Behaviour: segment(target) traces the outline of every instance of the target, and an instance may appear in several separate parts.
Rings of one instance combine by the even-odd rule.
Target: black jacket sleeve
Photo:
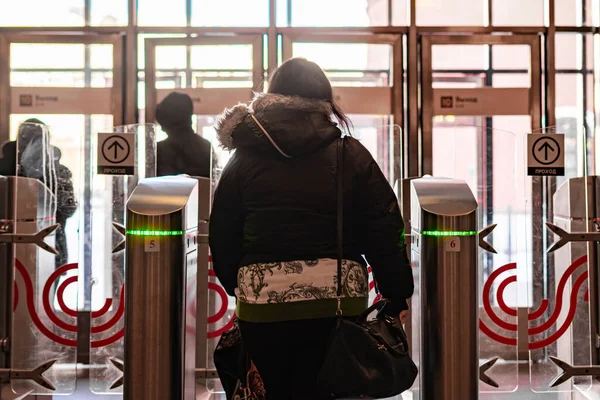
[[[404,225],[397,198],[390,185],[377,164],[367,149],[356,140],[351,139],[350,143],[354,153],[353,159],[357,162],[357,194],[358,206],[366,215],[363,249],[365,257],[372,268],[374,277],[381,294],[392,302],[389,312],[397,313],[408,308],[406,300],[412,296],[414,289],[414,282],[404,239]]]
[[[215,274],[229,295],[234,296],[234,291],[237,285],[237,274],[243,254],[244,213],[238,184],[237,173],[239,163],[235,153],[224,169],[215,192],[209,226],[209,242]]]

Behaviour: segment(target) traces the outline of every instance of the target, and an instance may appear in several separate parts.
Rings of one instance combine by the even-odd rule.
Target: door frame
[[[421,133],[418,144],[421,157],[419,161],[419,169],[420,175],[431,174],[433,164],[433,142],[432,137],[434,112],[433,111],[433,85],[432,46],[438,45],[530,45],[530,70],[531,84],[529,92],[529,114],[531,118],[531,131],[541,129],[542,112],[541,81],[541,37],[532,33],[526,35],[476,35],[470,36],[448,35],[441,35],[421,36],[421,88],[422,92],[421,107],[422,112],[421,123]]]
[[[210,103],[207,108],[211,109],[205,113],[199,112],[203,105],[194,106],[194,115],[208,115],[221,113],[224,109],[232,106],[237,102],[246,102],[252,99],[254,92],[262,92],[264,88],[263,41],[263,35],[242,35],[238,36],[202,36],[190,38],[145,38],[145,45],[145,119],[145,123],[155,123],[155,109],[158,102],[158,89],[156,89],[156,48],[166,46],[238,45],[252,45],[252,88],[194,88],[178,89],[178,91],[185,92],[194,99],[208,98]],[[197,262],[198,266],[196,293],[197,300],[196,331],[196,352],[195,367],[204,372],[208,365],[209,356],[208,351],[208,331],[206,321],[208,317],[209,297],[208,285],[209,277],[209,250],[207,245],[201,243],[198,252]],[[202,372],[197,378],[205,378]],[[211,186],[209,192],[213,193]],[[207,185],[212,186],[212,182]]]
[[[225,101],[220,108],[219,113],[225,108],[233,105],[228,99],[239,97],[236,101],[246,101],[251,99],[254,92],[262,92],[264,87],[263,44],[263,35],[241,35],[237,36],[201,36],[190,38],[145,38],[145,45],[145,119],[145,123],[153,123],[155,119],[155,109],[157,104],[156,73],[156,48],[164,46],[190,46],[213,45],[252,45],[252,59],[253,63],[252,78],[252,88],[189,88],[182,91],[201,94],[212,99],[211,92],[215,93],[214,98],[223,98],[223,93],[227,93]],[[205,114],[212,114],[211,111]]]
[[[495,35],[483,34],[470,36],[444,35],[422,36],[421,41],[421,105],[421,130],[419,138],[419,170],[421,175],[432,174],[433,164],[433,137],[434,99],[432,56],[432,46],[437,45],[526,45],[530,47],[530,62],[529,115],[531,119],[531,132],[541,129],[543,108],[542,99],[541,64],[542,66],[541,37],[535,34],[511,35]],[[527,332],[528,322],[528,313],[527,308],[520,308],[518,314],[519,331],[518,336],[518,357],[525,360],[529,360],[529,351],[528,347],[529,339]],[[532,249],[528,249],[532,255],[533,274],[541,273],[543,268],[543,241],[541,237],[537,238],[532,237]],[[531,186],[532,192],[532,204],[541,204],[546,197],[543,192],[544,188],[542,180],[538,177],[533,177]],[[534,233],[538,227],[543,229],[543,210],[533,208],[530,222]],[[523,88],[513,88],[519,90]],[[511,88],[502,88],[508,90]]]
[[[0,144],[10,139],[11,96],[12,88],[10,84],[10,73],[11,69],[10,62],[10,44],[15,43],[52,44],[81,44],[85,45],[96,44],[109,44],[113,46],[113,61],[112,76],[113,84],[110,90],[110,107],[114,126],[122,125],[124,121],[124,72],[123,53],[124,37],[119,34],[94,35],[90,34],[78,35],[63,35],[59,34],[49,35],[42,35],[31,33],[0,35],[0,97],[7,100],[0,103]],[[83,89],[96,92],[105,91],[107,88],[98,88],[88,87]],[[33,90],[48,87],[29,87]]]

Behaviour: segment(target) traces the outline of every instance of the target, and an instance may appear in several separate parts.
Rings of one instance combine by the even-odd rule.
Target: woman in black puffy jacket
[[[215,273],[228,293],[237,298],[237,313],[245,346],[263,378],[269,400],[328,398],[317,392],[317,379],[334,325],[336,308],[336,195],[337,147],[342,133],[334,119],[349,131],[349,121],[334,101],[330,82],[319,66],[304,59],[295,58],[287,61],[274,74],[267,93],[257,94],[250,105],[240,104],[224,112],[216,124],[216,130],[222,146],[235,152],[223,172],[216,190],[210,224],[210,243]],[[344,316],[357,316],[368,307],[368,277],[365,258],[372,267],[380,292],[393,303],[389,311],[403,318],[408,307],[406,300],[413,294],[413,278],[406,252],[403,221],[395,194],[368,150],[358,140],[348,137],[344,141],[344,258],[342,275],[343,289],[342,308]]]

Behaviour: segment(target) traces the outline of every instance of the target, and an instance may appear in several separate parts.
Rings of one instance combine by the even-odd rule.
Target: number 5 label
[[[460,252],[460,237],[448,237],[444,239],[444,251],[449,252]]]
[[[147,236],[149,237],[145,237],[144,243],[145,247],[145,252],[160,252],[160,242],[158,237],[153,237]]]

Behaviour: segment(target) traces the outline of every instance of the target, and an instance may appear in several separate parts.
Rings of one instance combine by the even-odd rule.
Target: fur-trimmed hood
[[[250,148],[260,151],[280,153],[277,147],[285,154],[292,157],[310,153],[340,137],[341,132],[331,120],[332,109],[331,104],[325,101],[273,94],[258,93],[250,104],[239,104],[230,109],[226,109],[218,119],[215,125],[218,139],[222,147],[229,150],[240,148]],[[275,144],[262,132],[261,125],[268,134]],[[252,116],[256,117],[257,123]]]

